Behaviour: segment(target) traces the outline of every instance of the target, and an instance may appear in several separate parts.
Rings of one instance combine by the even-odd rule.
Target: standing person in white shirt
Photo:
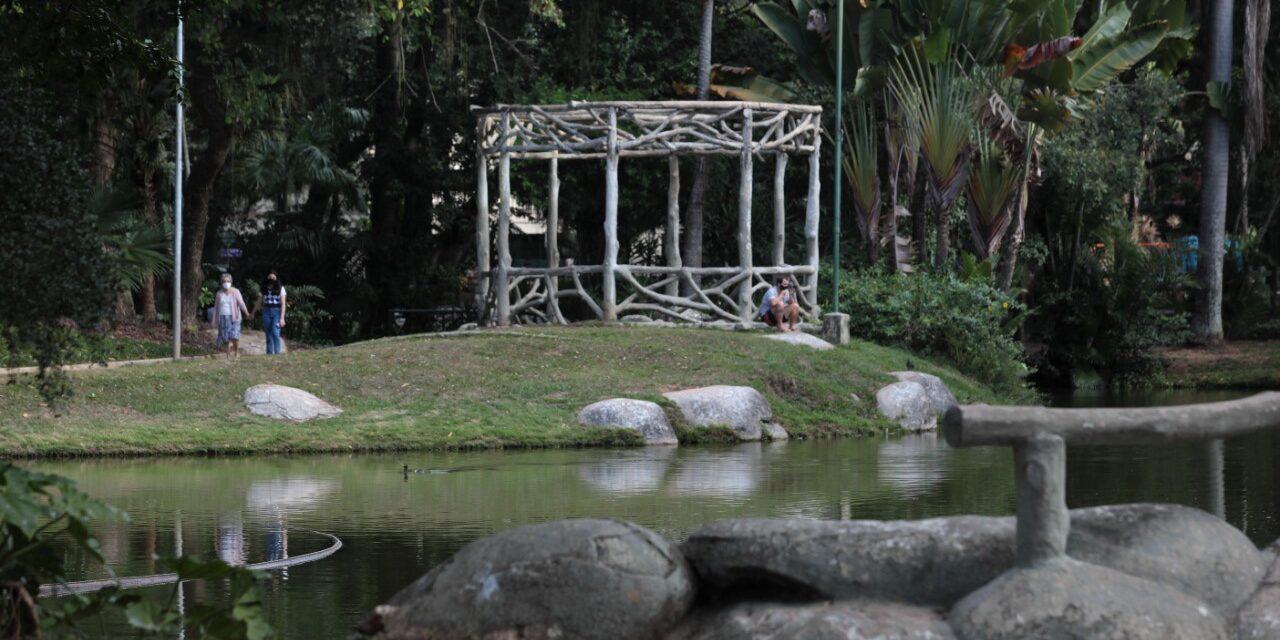
[[[789,277],[783,275],[777,280],[775,285],[769,288],[766,292],[758,312],[758,317],[770,326],[776,327],[778,331],[783,333],[796,331],[800,310]]]
[[[232,286],[233,279],[230,274],[225,273],[221,276],[219,289],[215,297],[214,303],[216,320],[218,331],[218,341],[226,346],[227,359],[239,359],[239,345],[242,321],[247,316],[251,317],[240,291]]]

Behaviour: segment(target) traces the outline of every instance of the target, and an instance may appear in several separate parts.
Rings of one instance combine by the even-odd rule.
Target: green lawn
[[[1164,375],[1165,386],[1186,388],[1267,389],[1280,389],[1280,340],[1254,341],[1231,341],[1218,346],[1169,349],[1162,353],[1168,366]]]
[[[410,336],[231,362],[206,360],[75,373],[75,395],[54,410],[42,404],[29,380],[0,387],[0,453],[11,456],[106,455],[339,451],[507,447],[544,447],[634,443],[617,431],[586,429],[575,424],[575,413],[588,403],[619,396],[655,400],[677,415],[661,392],[714,384],[749,385],[762,391],[771,402],[777,418],[793,435],[804,437],[848,436],[896,428],[875,412],[874,391],[893,379],[886,372],[905,368],[908,353],[863,342],[823,353],[762,338],[762,334],[679,328],[577,326],[517,329],[447,336]],[[336,418],[291,425],[248,414],[240,400],[245,389],[261,382],[300,387],[342,407],[345,413]],[[917,369],[937,374],[947,381],[961,402],[1025,401],[1027,397],[1005,398],[946,367],[912,356]],[[686,441],[706,439],[715,432],[685,432]]]

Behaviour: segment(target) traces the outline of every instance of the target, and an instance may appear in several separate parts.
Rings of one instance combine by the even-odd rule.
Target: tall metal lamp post
[[[843,86],[844,0],[836,0],[836,31],[835,40],[836,54],[834,158],[833,201],[833,279],[832,312],[839,313],[840,279],[841,213],[843,136],[842,121]]]
[[[182,245],[184,129],[184,32],[182,2],[177,3],[177,18],[176,51],[178,88],[175,110],[176,131],[175,136],[174,211],[173,279],[172,306],[172,331],[173,335],[172,356],[175,361],[181,359],[182,318]]]
[[[836,0],[835,56],[836,60],[835,96],[834,172],[833,189],[833,249],[832,306],[831,311],[823,315],[822,337],[829,342],[840,345],[849,343],[849,316],[840,312],[840,281],[841,269],[840,262],[842,206],[841,208],[843,156],[843,94],[844,0]]]

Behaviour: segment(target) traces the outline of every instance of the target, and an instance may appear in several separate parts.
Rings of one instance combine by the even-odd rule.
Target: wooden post
[[[815,319],[821,314],[817,302],[818,284],[819,248],[818,237],[820,202],[820,153],[821,135],[815,131],[813,150],[809,157],[809,182],[806,202],[805,239],[807,264],[813,270],[806,287],[811,307],[810,313]]]
[[[749,275],[739,283],[737,292],[739,312],[739,317],[742,322],[750,322],[753,314],[751,293],[754,283],[751,238],[751,208],[753,177],[753,160],[752,147],[753,125],[752,109],[743,109],[742,144],[740,167],[738,241],[740,268]]]
[[[667,216],[664,232],[664,251],[667,267],[680,268],[682,264],[679,248],[680,225],[679,218],[680,168],[678,156],[673,154],[668,158],[669,172],[669,180]],[[667,286],[666,294],[670,296],[678,296],[680,283],[678,279]]]
[[[487,159],[483,151],[484,126],[481,125],[478,135],[476,165],[477,177],[476,212],[476,306],[478,314],[477,322],[482,325],[488,325],[490,315],[487,306],[488,294],[491,283],[490,244],[490,218],[487,167]]]
[[[499,184],[500,196],[497,245],[498,253],[498,264],[495,296],[497,304],[497,326],[509,326],[511,322],[510,313],[509,270],[511,266],[509,243],[511,195],[510,190],[510,153],[508,149],[509,123],[510,113],[503,111],[501,121],[500,158],[499,163]]]
[[[788,154],[784,151],[779,151],[775,153],[774,201],[773,266],[781,266],[785,264],[785,173],[788,162]]]
[[[617,236],[618,178],[617,117],[616,107],[609,107],[609,127],[607,141],[605,209],[605,252],[603,270],[603,313],[605,322],[613,322],[617,320],[616,284],[616,269],[619,246]]]
[[[1070,526],[1070,518],[1065,499],[1065,442],[1060,436],[1040,434],[1014,445],[1015,462],[1016,524],[1016,564],[1022,568],[1064,557]]]
[[[550,161],[548,190],[549,198],[546,219],[546,228],[545,237],[548,268],[553,269],[559,266],[560,259],[558,248],[558,209],[560,185],[558,174],[558,157],[552,157]],[[547,316],[548,322],[555,323],[560,322],[563,318],[558,305],[558,277],[548,275],[547,280],[547,293],[545,309]]]

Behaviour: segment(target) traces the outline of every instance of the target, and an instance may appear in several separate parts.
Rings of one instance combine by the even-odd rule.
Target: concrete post
[[[1070,518],[1065,499],[1065,442],[1060,436],[1039,434],[1014,445],[1016,492],[1016,564],[1021,567],[1030,567],[1065,556],[1067,539],[1070,526]]]

